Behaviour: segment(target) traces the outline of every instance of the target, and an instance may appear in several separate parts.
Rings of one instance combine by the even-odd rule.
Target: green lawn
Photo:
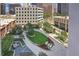
[[[34,32],[34,36],[32,37],[29,36],[31,35],[27,35],[31,41],[39,45],[45,44],[46,41],[48,41],[48,38],[43,34],[39,32],[35,31]]]
[[[8,56],[6,55],[12,55],[12,51],[8,49],[10,48],[13,41],[13,39],[12,35],[7,34],[2,40],[2,55],[6,56],[4,55]]]

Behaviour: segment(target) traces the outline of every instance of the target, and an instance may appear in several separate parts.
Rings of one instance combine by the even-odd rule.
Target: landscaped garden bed
[[[34,34],[31,36],[32,35],[27,35],[30,40],[34,43],[38,45],[40,47],[47,50],[50,50],[51,46],[52,48],[54,44],[50,39],[51,38],[49,38],[43,34],[39,32],[35,31],[34,30]]]
[[[39,32],[35,31],[34,32],[34,36],[27,35],[31,41],[39,45],[41,45],[46,44],[44,43],[49,40],[48,39],[46,36]]]
[[[13,51],[10,49],[13,42],[13,38],[12,35],[8,34],[2,39],[1,44],[2,42],[1,46],[2,44],[2,55],[4,56],[8,56],[13,55]]]

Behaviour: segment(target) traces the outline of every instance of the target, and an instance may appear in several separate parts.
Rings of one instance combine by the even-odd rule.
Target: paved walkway
[[[32,52],[36,55],[40,54],[38,53],[42,51],[43,52],[50,56],[65,56],[66,54],[66,48],[53,39],[51,40],[54,42],[54,46],[50,49],[52,50],[45,50],[37,46],[30,41],[27,37],[25,32],[23,32],[24,37],[26,38],[24,40],[25,44],[29,47],[27,48],[31,48],[29,49],[33,51]],[[46,36],[47,34],[43,32]],[[41,30],[41,32],[42,32],[42,31]]]
[[[33,52],[26,46],[22,47],[20,46],[16,48],[15,51],[15,56],[20,56],[22,53],[24,57],[25,56],[29,55],[28,52],[29,54],[30,52],[30,56],[34,56]]]

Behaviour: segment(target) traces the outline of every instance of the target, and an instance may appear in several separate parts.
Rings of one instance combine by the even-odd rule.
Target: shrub
[[[44,22],[43,27],[43,28],[46,32],[51,33],[53,32],[53,27],[51,26],[52,25],[47,22]]]
[[[3,38],[1,42],[2,46],[1,50],[2,48],[2,55],[8,56],[6,55],[12,55],[13,51],[8,49],[10,48],[13,41],[13,37],[9,34],[7,34],[6,37]]]
[[[22,33],[22,29],[21,26],[17,26],[9,33],[11,34],[18,35],[16,34],[21,34]]]

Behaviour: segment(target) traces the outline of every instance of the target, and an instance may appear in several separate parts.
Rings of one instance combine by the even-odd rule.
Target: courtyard
[[[2,41],[2,45],[3,47],[2,48],[3,52],[2,52],[4,56],[7,55],[11,56],[12,55],[19,56],[17,55],[21,55],[24,56],[22,55],[26,56],[31,55],[32,56],[41,54],[41,53],[45,55],[65,55],[65,52],[66,48],[62,45],[54,40],[54,39],[49,37],[48,33],[46,33],[46,32],[39,29],[31,28],[30,33],[31,34],[27,33],[30,31],[26,31],[21,28],[18,26],[19,27],[15,26],[18,28],[15,28],[10,32],[8,36],[6,34],[7,38],[6,36]],[[7,47],[7,50],[8,52],[6,52],[4,55],[4,53],[6,50],[4,50],[4,47]],[[12,47],[13,44],[16,46],[13,50]],[[10,53],[8,54],[6,53]]]

